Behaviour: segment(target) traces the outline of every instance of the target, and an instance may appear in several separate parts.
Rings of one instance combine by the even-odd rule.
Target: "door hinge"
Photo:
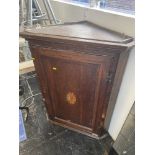
[[[103,120],[105,118],[105,114],[103,112],[101,117],[102,117]]]
[[[112,74],[113,73],[109,72],[106,78],[106,82],[111,83],[112,81]]]

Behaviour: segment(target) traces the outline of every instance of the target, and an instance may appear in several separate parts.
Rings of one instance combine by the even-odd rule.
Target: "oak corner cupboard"
[[[28,29],[20,33],[20,35],[28,40],[35,67],[39,80],[40,86],[48,114],[50,120],[54,123],[87,135],[96,138],[100,138],[108,127],[121,82],[123,74],[130,50],[134,44],[133,42],[133,38],[125,35],[114,32],[105,28],[100,27],[87,21],[80,21],[82,22],[70,23],[46,27],[42,27],[39,29],[34,28]]]

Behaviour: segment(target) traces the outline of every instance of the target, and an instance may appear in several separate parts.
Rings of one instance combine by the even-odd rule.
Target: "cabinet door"
[[[57,119],[76,124],[87,127],[92,129],[95,122],[95,120],[99,96],[99,92],[101,89],[104,93],[106,87],[101,88],[100,84],[103,83],[109,70],[109,62],[107,58],[102,57],[98,57],[86,55],[69,55],[68,53],[64,54],[57,53],[50,51],[43,51],[41,54],[41,59],[44,70],[44,72],[48,82],[48,85],[54,111],[54,118]]]

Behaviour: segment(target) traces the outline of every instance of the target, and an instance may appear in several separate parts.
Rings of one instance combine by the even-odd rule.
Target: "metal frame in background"
[[[49,0],[43,0],[43,3],[46,10],[46,13],[45,13],[42,11],[40,6],[38,0],[21,0],[19,1],[20,9],[20,25],[24,25],[32,27],[35,21],[37,22],[38,20],[41,24],[42,21],[49,20],[50,24],[56,24],[60,23],[60,21],[56,19],[55,15]],[[25,2],[26,14],[26,18],[24,15],[24,4]],[[45,17],[47,14],[48,19],[45,19]]]

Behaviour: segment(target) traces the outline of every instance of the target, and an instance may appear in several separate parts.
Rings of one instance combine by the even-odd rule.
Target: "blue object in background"
[[[88,3],[89,3],[89,0],[79,0],[79,2]]]
[[[24,125],[23,118],[21,110],[19,110],[19,140],[20,142],[23,141],[27,139]]]
[[[105,8],[106,4],[106,0],[100,0],[100,6],[101,8]]]
[[[85,4],[83,3],[88,4],[89,3],[89,0],[71,0],[80,4]]]

